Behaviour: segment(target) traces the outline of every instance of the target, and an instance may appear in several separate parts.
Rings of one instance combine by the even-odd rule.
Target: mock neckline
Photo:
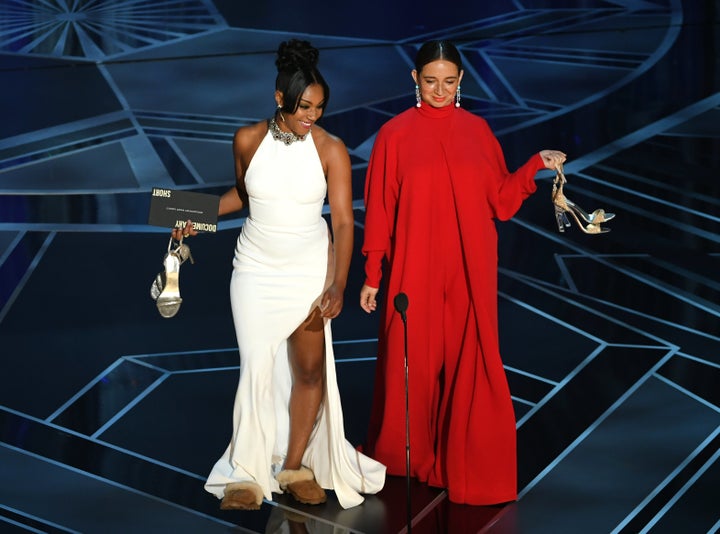
[[[429,105],[423,102],[420,108],[416,107],[415,109],[423,116],[431,118],[444,118],[449,116],[457,109],[454,105],[454,103],[451,103],[445,106],[440,108],[436,108]]]

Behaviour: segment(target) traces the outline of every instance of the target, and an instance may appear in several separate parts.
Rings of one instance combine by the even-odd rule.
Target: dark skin
[[[338,316],[341,311],[353,247],[354,221],[352,208],[351,165],[349,155],[343,142],[314,123],[322,116],[325,96],[321,85],[314,84],[307,87],[300,98],[297,110],[293,114],[279,113],[276,119],[281,130],[304,136],[312,127],[312,137],[317,149],[327,181],[333,238],[334,260],[333,275],[317,306],[288,339],[289,358],[293,381],[289,410],[290,416],[290,436],[284,469],[298,470],[323,398],[325,356],[324,321]],[[218,216],[239,211],[249,203],[244,183],[244,176],[254,154],[267,132],[267,123],[263,121],[239,129],[235,134],[233,144],[235,163],[236,185],[221,196]],[[184,227],[174,229],[172,234],[175,239],[197,235],[190,222]],[[275,98],[278,105],[283,105],[283,94],[276,90]]]

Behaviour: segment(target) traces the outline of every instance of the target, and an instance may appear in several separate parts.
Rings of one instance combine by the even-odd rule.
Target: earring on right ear
[[[420,108],[421,106],[421,98],[419,88],[419,87],[416,83],[415,87],[416,107]]]
[[[455,107],[460,107],[461,93],[461,89],[459,84],[456,92]]]

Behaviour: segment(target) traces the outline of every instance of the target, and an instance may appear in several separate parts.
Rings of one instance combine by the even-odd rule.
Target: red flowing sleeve
[[[388,136],[385,128],[381,128],[374,143],[367,170],[365,186],[365,217],[364,240],[362,251],[366,258],[365,266],[366,284],[371,287],[379,288],[382,272],[382,263],[383,257],[389,257],[399,188],[396,167],[396,152],[390,149]]]
[[[496,191],[491,192],[491,203],[495,218],[504,221],[508,220],[514,216],[520,208],[524,200],[536,191],[535,174],[545,167],[542,158],[539,153],[534,154],[525,164],[511,174],[508,170],[502,149],[497,139],[488,127],[489,145],[492,151],[498,179]]]

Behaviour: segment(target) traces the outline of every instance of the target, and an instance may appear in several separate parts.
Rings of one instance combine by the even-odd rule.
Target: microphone
[[[409,305],[408,297],[405,293],[401,292],[395,296],[394,301],[394,306],[396,310],[401,316],[403,322],[406,322],[406,311]]]
[[[405,383],[405,410],[406,436],[406,481],[407,523],[407,534],[411,534],[412,530],[411,491],[410,478],[410,428],[409,405],[409,377],[408,354],[408,331],[406,313],[409,303],[407,295],[403,292],[399,292],[394,298],[394,307],[401,317],[403,322],[404,340],[404,361]]]

